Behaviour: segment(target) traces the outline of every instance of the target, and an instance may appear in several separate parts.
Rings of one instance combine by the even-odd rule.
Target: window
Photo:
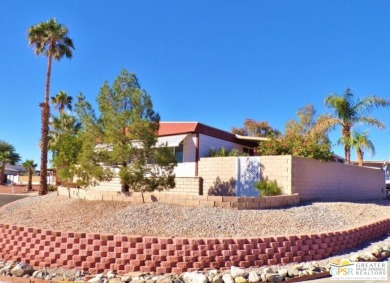
[[[175,156],[177,163],[183,163],[183,156],[184,158],[183,149],[183,143],[181,142],[178,146],[174,147],[172,147],[174,156]]]

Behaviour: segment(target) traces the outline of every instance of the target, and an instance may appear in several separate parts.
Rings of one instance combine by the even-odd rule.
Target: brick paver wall
[[[55,231],[7,224],[0,224],[0,259],[7,260],[25,261],[36,267],[55,267],[62,266],[85,270],[93,273],[114,270],[120,274],[133,271],[165,273],[180,273],[186,271],[214,269],[226,269],[233,265],[245,268],[253,266],[271,265],[324,259],[339,251],[352,248],[365,241],[374,239],[390,231],[390,219],[385,219],[359,227],[338,231],[322,233],[271,237],[245,238],[179,238],[146,236],[99,234]]]

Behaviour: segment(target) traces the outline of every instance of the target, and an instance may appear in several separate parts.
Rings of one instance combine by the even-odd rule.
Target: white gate
[[[259,196],[259,192],[254,187],[255,183],[260,180],[260,156],[253,156],[249,157],[237,157],[237,173],[236,196],[240,196],[257,197]]]

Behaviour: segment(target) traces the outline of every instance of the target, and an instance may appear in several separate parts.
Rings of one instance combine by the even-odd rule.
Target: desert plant
[[[281,191],[282,187],[278,186],[276,181],[261,180],[257,182],[256,182],[254,186],[259,192],[260,196],[274,196],[281,195],[282,192]]]
[[[209,155],[212,157],[221,157],[238,156],[245,156],[249,155],[245,153],[235,148],[234,148],[230,150],[225,148],[226,147],[220,147],[222,148],[214,149],[210,148],[209,151]]]

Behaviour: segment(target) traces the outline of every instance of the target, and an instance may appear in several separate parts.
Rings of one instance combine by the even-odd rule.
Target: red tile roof
[[[180,134],[196,132],[196,128],[199,123],[197,122],[160,122],[158,134],[158,136],[164,136]]]
[[[165,136],[181,134],[192,133],[198,133],[217,138],[239,144],[250,146],[255,146],[259,143],[257,142],[239,140],[234,134],[215,128],[208,126],[198,122],[160,122],[159,130],[158,132],[158,136]]]

